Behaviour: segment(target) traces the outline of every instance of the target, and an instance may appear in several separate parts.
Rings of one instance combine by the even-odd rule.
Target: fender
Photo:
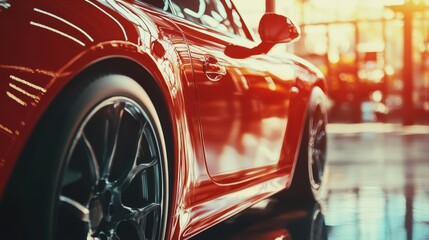
[[[178,68],[179,64],[191,67],[187,51],[177,53],[175,43],[167,37],[165,32],[160,30],[159,25],[165,25],[167,21],[154,22],[155,17],[150,17],[142,11],[137,14],[133,14],[137,9],[131,9],[131,5],[120,5],[115,1],[98,2],[82,1],[72,2],[80,7],[71,7],[69,3],[48,4],[44,1],[33,3],[17,1],[9,3],[10,7],[0,12],[0,31],[12,38],[0,38],[0,76],[3,81],[0,82],[0,102],[14,110],[12,114],[2,111],[0,117],[0,197],[3,192],[8,179],[22,149],[31,134],[31,130],[37,123],[49,105],[62,90],[83,71],[93,65],[110,58],[126,59],[141,66],[153,77],[163,94],[168,106],[184,104],[184,90],[189,84],[184,84]],[[186,117],[182,116],[185,111],[177,111],[170,114],[176,124],[173,129],[185,126]],[[18,33],[6,23],[11,19],[15,20],[17,26],[25,30]],[[88,11],[94,12],[94,7],[99,15],[91,16],[91,20],[86,20],[89,16],[81,13]],[[153,10],[144,9],[160,19],[164,18]],[[104,29],[104,26],[117,26],[116,29]],[[57,57],[43,57],[60,52]],[[24,32],[29,36],[18,35]],[[113,12],[112,8],[121,9]],[[192,96],[192,90],[187,95]],[[117,12],[124,12],[123,16]],[[37,38],[39,41],[30,41]],[[79,13],[75,9],[79,9]]]

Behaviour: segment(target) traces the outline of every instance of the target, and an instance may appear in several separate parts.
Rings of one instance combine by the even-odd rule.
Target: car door
[[[229,0],[171,0],[171,9],[176,16],[172,18],[183,32],[190,49],[197,100],[197,105],[207,169],[209,174],[214,181],[225,184],[244,181],[268,173],[278,171],[287,123],[289,110],[290,90],[294,83],[293,74],[293,69],[287,61],[280,61],[272,57],[260,55],[242,59],[235,59],[225,54],[225,50],[229,43],[250,48],[255,45],[239,14]],[[287,167],[284,160],[280,168]]]

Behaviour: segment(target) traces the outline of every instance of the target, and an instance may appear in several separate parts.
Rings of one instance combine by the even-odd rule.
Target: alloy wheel
[[[319,189],[323,179],[326,160],[327,135],[326,132],[326,118],[323,113],[320,105],[317,105],[313,114],[310,118],[309,123],[309,130],[308,159],[309,176],[311,187],[316,190]]]
[[[113,97],[99,103],[83,120],[76,134],[66,156],[66,165],[59,191],[57,233],[58,239],[134,239],[145,240],[161,238],[164,224],[164,203],[166,196],[166,181],[164,177],[163,155],[161,153],[159,134],[152,118],[146,109],[131,99],[124,97]]]

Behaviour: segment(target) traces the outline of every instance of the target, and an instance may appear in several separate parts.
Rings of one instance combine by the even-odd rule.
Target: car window
[[[224,3],[222,0],[172,0],[171,3],[172,12],[176,15],[180,17],[184,18],[193,22],[199,24],[216,29],[222,32],[227,32],[245,37],[247,36],[243,28],[242,20],[240,16],[233,6],[230,0],[226,0]]]

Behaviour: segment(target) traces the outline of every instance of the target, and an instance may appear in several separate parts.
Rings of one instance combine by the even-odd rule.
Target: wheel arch
[[[311,91],[316,87],[319,87],[326,95],[328,90],[328,89],[326,80],[321,78],[318,78],[315,83],[313,87],[310,92],[311,95]]]
[[[105,59],[98,61],[87,67],[78,74],[67,84],[62,91],[64,91],[72,84],[79,84],[80,81],[83,81],[89,77],[96,77],[105,74],[117,74],[129,77],[138,83],[142,88],[146,90],[150,98],[152,99],[160,118],[162,126],[166,128],[168,134],[173,137],[173,128],[171,116],[171,110],[169,106],[168,96],[166,96],[165,91],[160,85],[159,81],[155,80],[160,76],[155,76],[148,71],[145,67],[130,59],[123,57],[113,57],[111,58]]]
[[[160,81],[155,80],[162,78],[151,73],[143,66],[137,62],[131,59],[123,57],[112,57],[110,58],[102,59],[88,66],[71,79],[57,95],[58,96],[63,92],[84,81],[93,78],[98,77],[104,74],[117,74],[129,77],[138,83],[147,93],[153,102],[162,125],[165,137],[168,163],[168,171],[173,174],[174,171],[174,159],[175,133],[173,126],[172,111],[169,106],[171,105],[168,100],[169,99],[162,87]],[[173,187],[174,178],[169,178],[169,185]]]
[[[175,158],[177,154],[175,148],[176,144],[175,139],[177,139],[173,121],[174,116],[171,107],[173,101],[168,94],[168,89],[165,85],[162,86],[164,80],[160,72],[150,72],[145,66],[130,58],[118,56],[119,57],[112,57],[99,60],[86,67],[70,80],[57,95],[55,98],[65,91],[80,83],[89,79],[98,77],[104,74],[116,74],[123,75],[132,79],[138,83],[147,93],[155,106],[161,125],[163,129],[167,155],[168,167],[167,172],[173,175],[173,177],[169,177],[168,183],[169,189],[168,193],[170,201],[169,200],[168,212],[171,212],[173,205],[174,184],[176,180],[175,174],[176,164]],[[170,224],[170,217],[167,218],[167,229]],[[55,103],[56,99],[53,100]]]

